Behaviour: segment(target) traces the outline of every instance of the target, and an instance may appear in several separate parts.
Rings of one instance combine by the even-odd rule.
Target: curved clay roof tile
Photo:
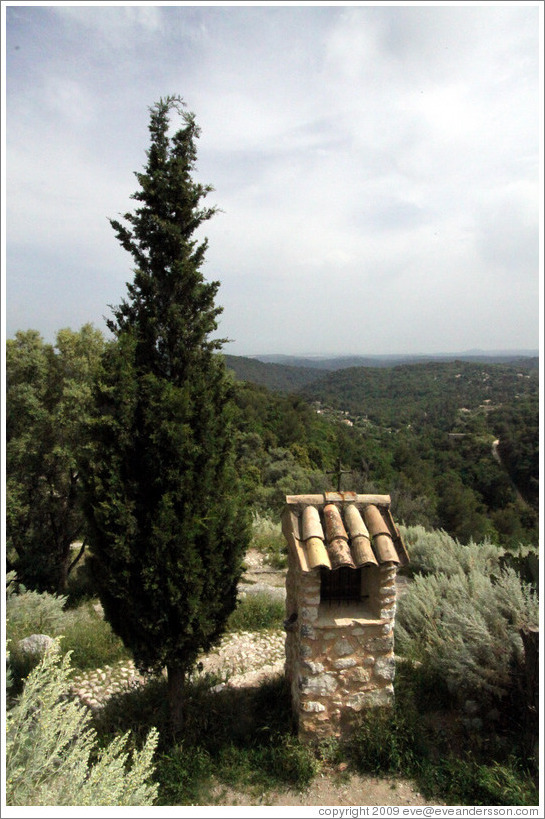
[[[304,508],[302,515],[302,537],[305,541],[310,538],[315,537],[325,540],[325,538],[321,523],[318,509],[313,506],[308,506]]]
[[[368,564],[379,565],[372,549],[369,532],[365,524],[357,507],[353,505],[348,505],[344,511],[345,520],[351,539],[351,552],[355,564],[358,568]]]
[[[302,538],[304,542],[307,562],[311,570],[320,566],[331,569],[331,565],[327,550],[324,543],[325,538],[321,523],[318,509],[312,506],[308,506],[304,508],[302,515]]]
[[[372,504],[364,508],[364,517],[370,533],[373,548],[379,563],[392,563],[399,564],[400,560],[394,545],[391,534],[378,508]]]
[[[336,569],[342,566],[355,567],[348,543],[348,537],[339,511],[334,504],[327,504],[324,508],[324,516],[328,556],[330,560],[332,569]]]

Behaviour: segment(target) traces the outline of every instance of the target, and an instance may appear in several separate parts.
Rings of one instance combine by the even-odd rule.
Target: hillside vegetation
[[[445,354],[419,355],[409,354],[403,355],[389,354],[364,356],[358,355],[328,357],[320,356],[259,355],[251,358],[267,363],[332,371],[349,367],[391,367],[403,364],[410,364],[432,362],[445,362],[455,360],[477,363],[492,364],[506,364],[525,367],[531,366],[538,368],[538,356],[528,351],[510,353],[506,352],[488,353],[475,351],[457,354]]]
[[[314,381],[317,376],[316,370],[311,367],[290,366],[273,363],[264,363],[254,358],[224,355],[224,360],[227,367],[235,376],[238,380],[250,382],[257,385],[263,386],[273,391],[286,393],[295,392]]]
[[[280,679],[262,684],[249,700],[229,687],[218,697],[228,673],[200,673],[198,664],[185,682],[188,707],[183,739],[175,742],[168,728],[166,681],[158,676],[135,686],[125,677],[134,658],[103,618],[83,548],[74,550],[64,597],[16,581],[8,591],[10,758],[14,803],[77,801],[87,797],[74,791],[79,779],[67,779],[56,763],[47,768],[47,795],[21,773],[41,766],[42,754],[66,734],[73,747],[86,752],[78,771],[86,779],[97,757],[108,775],[92,779],[102,794],[88,797],[122,804],[156,798],[158,805],[215,804],[226,786],[247,790],[254,805],[267,789],[307,788],[318,774],[327,776],[341,765],[358,772],[411,776],[421,794],[453,804],[535,804],[536,758],[526,684],[527,669],[520,631],[537,623],[538,378],[536,368],[462,362],[432,363],[385,368],[355,368],[330,372],[289,389],[278,389],[285,368],[277,364],[275,390],[253,383],[251,373],[233,383],[233,447],[246,508],[253,513],[253,547],[276,567],[285,567],[286,557],[278,520],[287,495],[336,488],[338,460],[346,471],[341,488],[391,494],[394,519],[402,526],[411,556],[409,591],[398,601],[396,703],[393,715],[368,714],[352,744],[320,748],[317,754],[296,740],[291,722],[288,692]],[[7,441],[10,482],[7,558],[15,563],[14,535],[21,535],[45,565],[48,526],[69,499],[71,515],[82,527],[77,493],[66,495],[65,486],[77,486],[77,468],[91,375],[78,356],[50,348],[32,333],[19,337],[9,350],[8,405],[12,420]],[[63,718],[74,699],[72,689],[61,692],[59,718],[40,729],[44,743],[20,748],[14,742],[35,732],[35,691],[51,690],[56,698],[68,650],[82,687],[103,676],[116,684],[115,693],[93,714],[93,735],[76,712],[71,723]],[[257,628],[279,634],[283,615],[282,603],[247,595],[228,620],[227,631],[244,633],[256,648]],[[49,658],[28,677],[29,662],[18,641],[35,632],[62,639],[58,659]],[[114,774],[126,740],[133,755],[132,779]],[[62,336],[77,351],[86,334]],[[149,763],[154,733],[159,734],[153,774]],[[116,742],[103,758],[93,742],[105,748]],[[64,460],[55,436],[62,434]],[[128,792],[111,788],[129,783]],[[60,758],[73,759],[62,747]],[[53,462],[57,471],[43,472]]]
[[[376,423],[389,425],[398,428],[404,424],[421,426],[431,425],[449,432],[456,426],[461,410],[493,409],[505,403],[512,403],[530,396],[537,396],[538,384],[538,372],[534,369],[523,370],[509,365],[486,365],[455,361],[453,362],[404,365],[386,369],[370,368],[351,368],[329,373],[304,389],[303,395],[310,400],[318,400],[328,405],[358,415],[364,415]]]
[[[335,488],[334,471],[338,458],[350,473],[343,477],[343,488],[391,494],[395,518],[405,524],[441,528],[464,542],[489,538],[506,546],[537,542],[539,404],[538,372],[531,366],[525,368],[496,364],[485,365],[462,362],[412,364],[387,369],[351,368],[331,372],[302,388],[297,394],[279,394],[245,380],[237,385],[238,469],[248,492],[248,503],[257,510],[279,514],[285,495]]]

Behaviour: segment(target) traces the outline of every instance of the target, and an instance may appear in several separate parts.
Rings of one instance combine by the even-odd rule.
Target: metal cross
[[[336,475],[337,479],[337,491],[340,492],[341,490],[341,480],[343,474],[351,474],[352,470],[344,470],[343,471],[340,456],[337,460],[337,466],[335,470],[326,472],[328,474]]]

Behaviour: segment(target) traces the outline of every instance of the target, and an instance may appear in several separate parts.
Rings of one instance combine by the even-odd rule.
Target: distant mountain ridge
[[[404,354],[333,356],[334,357],[318,356],[265,355],[249,356],[249,360],[257,360],[267,364],[308,368],[331,371],[353,367],[389,367],[405,364],[434,362],[463,361],[474,363],[485,363],[512,364],[525,363],[528,367],[528,359],[538,359],[539,353],[534,350],[494,351],[488,352],[477,350],[471,350],[466,352],[447,354]]]
[[[487,365],[505,365],[526,370],[538,370],[539,360],[538,356],[523,356],[515,354],[496,355],[469,353],[464,356],[372,356],[366,357],[358,356],[342,357],[329,359],[282,356],[269,356],[264,358],[278,358],[287,363],[264,361],[261,358],[223,355],[227,368],[233,372],[237,380],[249,382],[277,392],[290,393],[297,393],[319,383],[329,375],[350,369],[356,370],[352,375],[357,381],[360,369],[383,370],[409,366],[447,364],[457,362]],[[302,362],[298,366],[295,361]]]
[[[272,363],[266,363],[253,358],[239,356],[223,355],[227,368],[233,372],[237,380],[249,382],[276,392],[296,392],[309,385],[328,371],[321,368],[318,372],[315,368],[294,366]]]

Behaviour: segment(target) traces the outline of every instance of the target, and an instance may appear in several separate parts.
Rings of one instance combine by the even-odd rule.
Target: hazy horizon
[[[457,350],[449,352],[442,351],[436,352],[422,352],[408,353],[404,352],[386,353],[300,353],[276,353],[272,352],[239,354],[236,356],[252,358],[263,358],[268,357],[293,359],[291,358],[299,358],[319,360],[328,359],[357,358],[396,358],[401,357],[446,356],[450,357],[460,355],[512,356],[531,357],[539,357],[541,351],[537,348],[533,349],[477,349]],[[223,349],[224,354],[229,354],[228,349]]]

